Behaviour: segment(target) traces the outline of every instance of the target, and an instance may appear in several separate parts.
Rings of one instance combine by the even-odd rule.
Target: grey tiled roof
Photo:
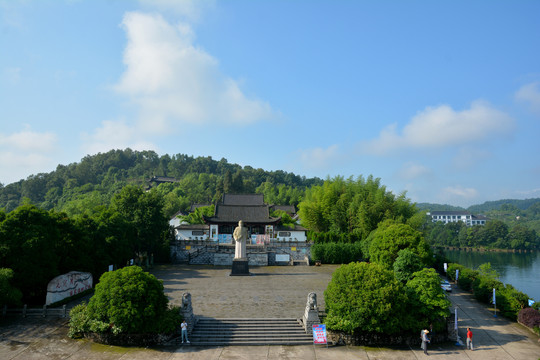
[[[278,222],[281,218],[273,218],[269,216],[268,205],[243,206],[239,205],[228,205],[218,204],[216,208],[215,216],[209,218],[205,218],[207,222],[216,223],[236,223],[241,220],[247,223],[266,223],[268,224]]]
[[[251,205],[249,206],[258,205],[264,205],[264,194],[224,194],[223,197],[223,202],[222,200],[223,205]]]
[[[150,180],[150,182],[156,182],[160,183],[167,182],[176,182],[180,181],[172,177],[160,176],[153,176]]]

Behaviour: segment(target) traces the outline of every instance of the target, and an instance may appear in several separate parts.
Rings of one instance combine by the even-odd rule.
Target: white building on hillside
[[[445,224],[453,222],[457,222],[462,221],[466,226],[481,225],[485,225],[488,219],[482,215],[474,215],[467,211],[433,211],[427,213],[427,216],[431,216],[432,222],[444,222]]]

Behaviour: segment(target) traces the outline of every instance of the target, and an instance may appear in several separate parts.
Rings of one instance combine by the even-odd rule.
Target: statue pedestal
[[[232,270],[230,276],[250,276],[248,259],[246,258],[242,258],[238,259],[233,259],[232,268]]]

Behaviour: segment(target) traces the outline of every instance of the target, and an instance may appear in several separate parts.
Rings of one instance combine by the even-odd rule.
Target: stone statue
[[[182,298],[182,308],[187,310],[191,310],[192,309],[191,294],[186,292],[187,293],[183,293]]]
[[[193,313],[192,303],[191,298],[191,294],[187,292],[186,292],[182,294],[181,305],[180,309],[179,310],[182,317],[187,323],[187,330],[190,335],[192,331],[197,319],[195,317]]]
[[[317,296],[315,292],[310,292],[308,295],[304,314],[303,319],[303,325],[306,332],[309,335],[312,331],[313,325],[317,325],[320,324],[320,320],[318,312],[317,300]]]
[[[318,310],[317,307],[317,297],[315,292],[312,292],[308,294],[306,308],[309,310]]]
[[[236,242],[235,255],[235,259],[243,259],[247,258],[246,243],[248,236],[248,232],[247,228],[243,226],[243,222],[241,219],[238,224],[233,233],[233,237]]]

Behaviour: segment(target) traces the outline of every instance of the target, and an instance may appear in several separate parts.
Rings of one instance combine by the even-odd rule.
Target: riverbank
[[[499,280],[505,284],[509,284],[536,301],[540,301],[540,271],[540,252],[530,252],[526,253],[512,252],[467,251],[449,250],[445,250],[441,252],[450,262],[457,263],[471,269],[478,269],[481,264],[490,263],[492,269],[496,270],[499,275]]]
[[[472,247],[463,247],[441,246],[432,246],[432,249],[436,250],[447,251],[454,251],[477,252],[491,252],[514,253],[532,253],[539,252],[539,249],[498,249],[494,248]]]

